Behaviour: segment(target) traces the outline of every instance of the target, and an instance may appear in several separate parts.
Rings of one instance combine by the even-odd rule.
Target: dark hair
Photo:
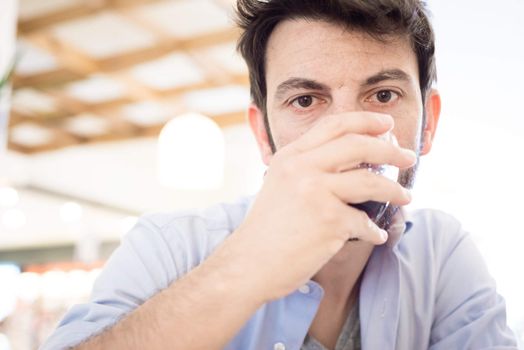
[[[392,35],[405,35],[410,39],[411,45],[417,57],[422,98],[424,103],[427,94],[436,78],[434,33],[429,21],[425,3],[418,0],[262,0],[237,0],[237,22],[243,32],[238,42],[237,48],[246,61],[249,71],[251,95],[252,101],[264,112],[267,131],[270,127],[267,123],[266,102],[267,95],[265,75],[265,67],[267,43],[272,32],[278,23],[287,19],[299,18],[323,20],[337,23],[348,28],[364,32],[368,34],[375,39],[383,41]]]

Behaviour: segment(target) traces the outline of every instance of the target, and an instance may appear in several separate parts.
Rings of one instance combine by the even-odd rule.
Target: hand
[[[415,153],[376,137],[393,129],[393,119],[388,115],[366,112],[353,112],[326,117],[295,141],[283,147],[273,156],[261,190],[241,227],[232,235],[230,243],[238,258],[236,262],[248,271],[249,283],[257,284],[257,289],[264,291],[266,300],[278,298],[290,293],[308,280],[343,247],[350,238],[356,238],[375,244],[383,244],[387,238],[387,233],[375,225],[364,212],[347,205],[347,203],[359,203],[367,201],[390,202],[401,206],[409,203],[411,198],[409,192],[397,183],[358,167],[361,163],[388,164],[401,168],[413,166],[416,160]]]

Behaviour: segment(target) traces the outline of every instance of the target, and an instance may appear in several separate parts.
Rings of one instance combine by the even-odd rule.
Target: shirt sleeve
[[[94,285],[92,294],[89,302],[72,307],[59,324],[57,328],[42,346],[40,350],[57,350],[70,348],[111,326],[124,316],[136,308],[149,298],[166,287],[179,275],[175,261],[159,228],[143,217],[139,222],[126,236],[122,243],[111,256]]]
[[[432,329],[429,349],[434,350],[461,349],[517,349],[515,336],[506,323],[506,309],[504,299],[497,294],[495,282],[491,277],[480,253],[469,235],[461,232],[450,246],[448,253],[443,256],[443,260],[436,266],[440,266]]]

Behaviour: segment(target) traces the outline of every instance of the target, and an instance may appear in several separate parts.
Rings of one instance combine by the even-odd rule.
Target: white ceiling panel
[[[121,112],[123,119],[135,125],[142,126],[154,126],[164,124],[174,117],[180,111],[173,105],[169,105],[151,101],[145,101],[147,102],[142,102],[125,105],[122,109]]]
[[[199,0],[181,0],[179,1],[166,1],[144,6],[135,11],[135,15],[153,24],[167,33],[177,38],[188,38],[224,29],[232,26],[232,22],[226,10],[213,1]]]
[[[185,94],[182,99],[185,105],[188,110],[197,111],[211,116],[247,110],[250,100],[249,88],[242,86],[233,85],[222,87],[195,91]]]
[[[59,67],[58,63],[55,57],[48,52],[41,49],[21,39],[18,43],[19,59],[16,65],[16,74],[21,75],[32,75],[55,70]]]
[[[65,128],[71,133],[78,136],[83,137],[96,137],[108,134],[110,130],[111,126],[108,120],[100,116],[89,113],[84,113],[68,119]]]
[[[89,103],[102,103],[122,98],[126,92],[126,87],[120,82],[105,76],[99,75],[95,75],[87,79],[69,84],[65,89],[68,95],[78,100]]]
[[[95,15],[57,25],[53,28],[53,33],[56,38],[67,43],[94,58],[101,59],[148,47],[154,45],[156,41],[156,37],[151,33],[135,24],[131,21],[113,12],[107,11]]]
[[[53,140],[54,136],[53,132],[48,129],[42,127],[37,124],[33,123],[26,122],[26,123],[19,124],[12,128],[10,134],[10,138],[13,143],[26,147],[36,147],[48,144]]]
[[[211,47],[200,52],[202,54],[219,67],[223,69],[232,74],[239,75],[243,75],[248,73],[246,64],[242,57],[236,52],[236,42]]]
[[[12,106],[14,110],[20,113],[29,115],[36,114],[49,114],[55,112],[57,109],[57,105],[55,99],[46,94],[42,93],[35,89],[29,88],[23,88],[15,91],[12,98]]]
[[[175,53],[137,66],[132,69],[131,73],[134,78],[147,86],[157,90],[166,90],[188,85],[200,83],[205,80],[204,72],[185,54]]]

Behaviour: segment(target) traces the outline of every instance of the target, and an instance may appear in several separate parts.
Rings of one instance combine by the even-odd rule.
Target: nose
[[[343,86],[339,88],[332,91],[332,101],[328,112],[331,114],[335,114],[351,112],[360,111],[364,110],[364,106],[362,104],[359,100],[356,90],[346,86]]]

